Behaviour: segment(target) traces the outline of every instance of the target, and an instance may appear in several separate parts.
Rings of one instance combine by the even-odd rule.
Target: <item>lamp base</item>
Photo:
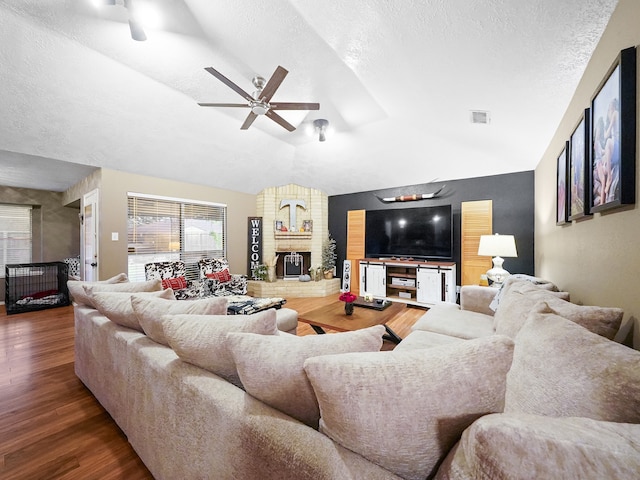
[[[510,273],[504,269],[502,267],[504,260],[501,256],[497,256],[493,258],[493,268],[487,271],[487,278],[492,282],[492,286],[497,287],[501,287],[504,282]]]

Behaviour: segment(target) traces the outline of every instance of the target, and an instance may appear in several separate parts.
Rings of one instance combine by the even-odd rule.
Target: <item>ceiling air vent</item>
[[[478,124],[489,124],[490,122],[490,113],[487,111],[472,111],[469,113],[471,113],[470,117],[471,123]]]

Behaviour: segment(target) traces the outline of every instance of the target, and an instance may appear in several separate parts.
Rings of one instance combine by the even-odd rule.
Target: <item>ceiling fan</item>
[[[288,73],[288,71],[279,65],[267,83],[262,76],[256,76],[251,80],[256,90],[252,96],[237,85],[212,67],[206,67],[205,70],[221,81],[242,96],[248,102],[235,104],[231,103],[197,103],[201,106],[208,107],[227,107],[250,108],[251,110],[241,127],[244,130],[248,129],[259,115],[265,115],[289,131],[294,131],[296,128],[275,112],[275,110],[319,110],[319,103],[312,103],[270,102],[272,97]]]

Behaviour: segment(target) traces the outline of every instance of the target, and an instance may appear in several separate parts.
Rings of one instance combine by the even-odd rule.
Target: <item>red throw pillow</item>
[[[228,282],[231,280],[231,276],[228,269],[227,270],[226,268],[218,272],[215,272],[206,274],[206,277],[210,279],[214,279],[220,281],[218,282],[224,283]]]
[[[187,282],[185,278],[181,276],[180,277],[176,277],[162,280],[162,285],[164,289],[171,288],[174,290],[179,290],[187,288]]]

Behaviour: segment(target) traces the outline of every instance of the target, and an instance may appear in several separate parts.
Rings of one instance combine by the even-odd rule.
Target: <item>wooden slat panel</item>
[[[358,296],[359,293],[359,260],[365,257],[365,220],[366,210],[353,210],[347,212],[347,239],[346,258],[351,261],[351,291]]]
[[[483,201],[461,202],[461,285],[478,285],[480,280],[480,275],[484,274],[492,267],[492,261],[490,257],[482,256],[477,256],[478,248],[481,235],[492,234],[492,200],[483,200]]]

